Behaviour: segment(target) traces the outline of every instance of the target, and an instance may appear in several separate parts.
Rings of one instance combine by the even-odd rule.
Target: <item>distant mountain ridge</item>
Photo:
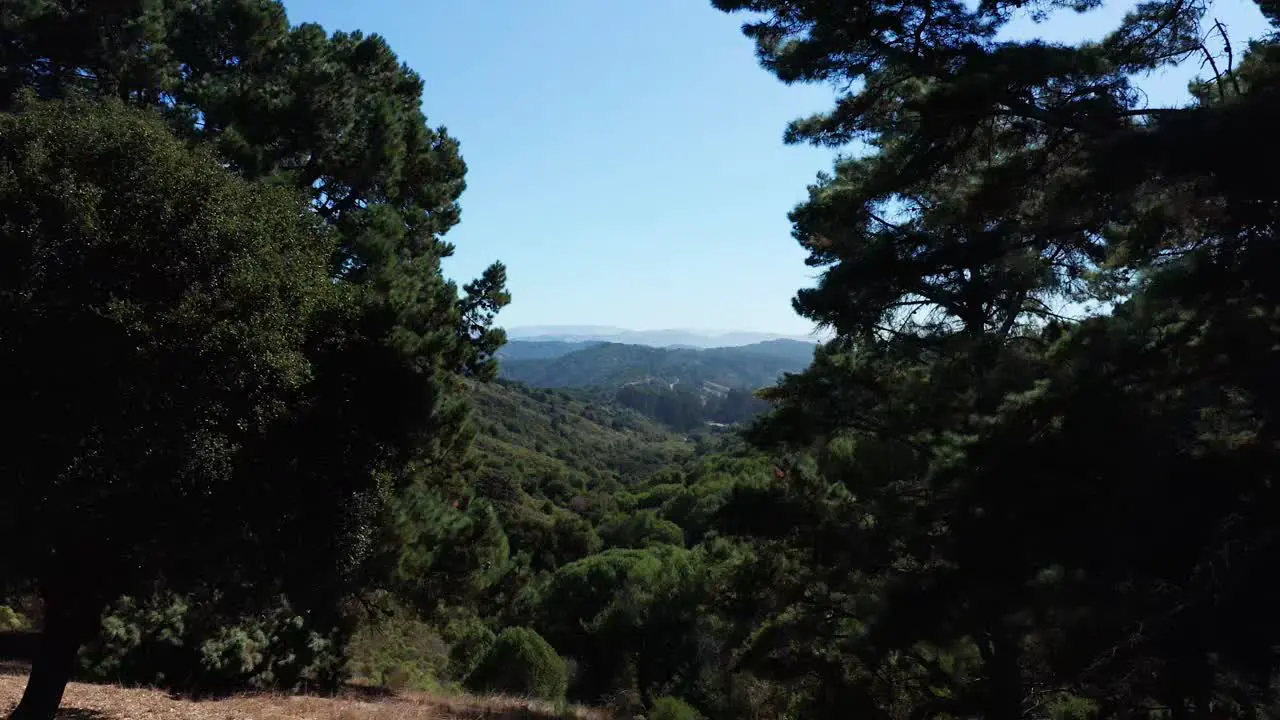
[[[657,347],[715,348],[744,346],[774,340],[786,340],[816,344],[820,341],[816,336],[792,335],[765,332],[676,329],[644,330],[640,331],[604,326],[535,326],[507,328],[508,339],[526,341],[584,343],[600,342]]]
[[[747,345],[707,348],[654,347],[645,345],[601,342],[520,341],[511,341],[498,353],[501,377],[534,387],[553,388],[615,388],[637,384],[654,384],[701,394],[708,392],[723,394],[726,389],[753,390],[776,383],[783,373],[803,370],[811,363],[816,343],[790,339],[772,339]]]
[[[515,360],[541,360],[552,359],[603,343],[592,341],[523,340],[510,340],[498,351],[497,356],[500,360],[506,361]]]

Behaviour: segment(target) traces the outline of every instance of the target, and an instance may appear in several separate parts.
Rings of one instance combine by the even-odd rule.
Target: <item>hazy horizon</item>
[[[533,326],[515,326],[506,328],[509,342],[597,342],[664,347],[693,347],[705,349],[723,347],[734,347],[774,341],[787,341],[818,344],[830,338],[830,333],[809,334],[747,330],[679,328],[662,328],[647,330],[638,330],[602,325],[537,325]]]
[[[577,331],[596,332],[686,332],[710,335],[740,333],[771,334],[791,336],[806,336],[811,333],[793,331],[744,327],[661,326],[645,327],[627,327],[616,325],[561,323],[510,325],[499,323],[508,333],[517,332],[529,334],[535,331],[564,334]]]

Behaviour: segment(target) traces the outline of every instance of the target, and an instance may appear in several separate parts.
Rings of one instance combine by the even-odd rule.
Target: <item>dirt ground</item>
[[[405,694],[376,698],[350,693],[347,697],[327,698],[274,695],[256,695],[197,702],[171,697],[163,691],[74,683],[68,685],[58,720],[159,720],[163,719],[222,720],[470,720],[484,718],[491,720],[549,720],[571,717],[587,720],[607,720],[606,716],[592,711],[579,711],[562,715],[549,706],[527,700],[510,698],[440,697],[416,694]],[[7,716],[20,697],[27,678],[21,669],[0,669],[0,717]]]

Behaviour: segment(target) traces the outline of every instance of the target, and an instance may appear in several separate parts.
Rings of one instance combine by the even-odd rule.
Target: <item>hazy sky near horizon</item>
[[[720,13],[704,0],[284,0],[292,23],[317,22],[329,30],[357,30],[384,35],[403,61],[424,76],[424,111],[433,126],[443,125],[459,140],[469,169],[461,224],[446,236],[459,248],[444,270],[463,283],[496,259],[507,264],[513,303],[501,316],[501,325],[605,325],[635,329],[678,328],[736,329],[801,334],[812,328],[791,310],[790,297],[816,277],[792,237],[786,216],[818,172],[830,167],[834,151],[781,143],[786,122],[828,107],[835,93],[824,86],[785,86],[757,65],[751,42],[738,31],[744,18]],[[1060,12],[1050,23],[1018,27],[1051,40],[1072,40],[1104,34],[1132,3],[1113,0],[1103,9],[1081,16]],[[1238,49],[1266,26],[1252,0],[1217,0],[1209,15],[1224,20]],[[1187,80],[1198,71],[1195,63],[1142,82],[1153,104],[1184,101]]]

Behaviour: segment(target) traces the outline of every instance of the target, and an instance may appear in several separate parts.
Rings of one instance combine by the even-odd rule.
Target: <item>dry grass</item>
[[[400,694],[381,699],[366,699],[357,694],[333,698],[273,695],[254,695],[198,702],[174,698],[162,691],[76,683],[68,686],[58,718],[62,720],[154,720],[188,718],[195,720],[469,720],[483,718],[494,720],[549,720],[572,717],[584,720],[609,720],[603,713],[581,709],[561,714],[547,704],[514,698],[444,697],[417,694]],[[20,697],[26,681],[26,674],[0,674],[0,716],[7,715]]]

